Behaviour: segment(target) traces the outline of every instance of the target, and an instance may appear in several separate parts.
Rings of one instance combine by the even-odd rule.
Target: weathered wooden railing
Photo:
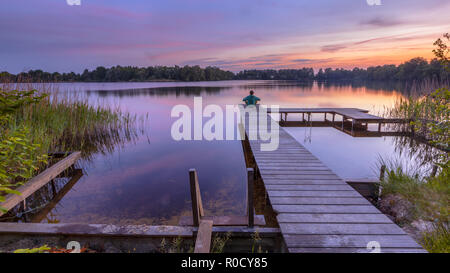
[[[26,198],[30,196],[38,190],[47,184],[76,162],[81,156],[81,152],[72,152],[66,157],[45,170],[33,178],[23,185],[17,188],[16,191],[20,192],[22,195],[12,194],[8,194],[5,199],[7,199],[2,203],[0,203],[0,206],[8,211],[27,199]],[[6,212],[0,211],[0,216],[4,215]]]

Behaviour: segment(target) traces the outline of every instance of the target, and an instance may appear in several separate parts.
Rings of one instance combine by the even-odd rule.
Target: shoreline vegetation
[[[438,148],[432,154],[428,154],[432,149],[418,150],[410,149],[410,154],[420,155],[415,157],[422,164],[430,164],[434,167],[431,171],[417,170],[389,160],[380,159],[380,164],[386,166],[387,176],[381,182],[380,198],[378,204],[380,210],[394,218],[395,222],[400,225],[418,241],[429,252],[450,253],[450,233],[449,229],[450,221],[450,162],[449,158],[450,148],[450,93],[447,82],[445,87],[439,88],[434,91],[425,93],[419,96],[399,100],[389,112],[389,117],[409,119],[413,135],[411,139],[419,139],[429,146]],[[450,34],[444,34],[445,42],[439,39],[433,44],[438,47],[433,51],[439,61],[446,70],[450,73],[449,46]],[[401,130],[406,128],[395,128]]]
[[[117,108],[110,108],[101,105],[93,106],[85,100],[66,94],[61,95],[55,90],[41,86],[39,91],[35,89],[33,84],[22,83],[20,84],[4,84],[0,86],[0,202],[4,201],[7,194],[21,194],[13,189],[21,185],[48,166],[50,160],[49,153],[62,152],[81,151],[84,159],[89,160],[92,155],[97,152],[106,153],[115,150],[117,146],[133,139],[135,135],[132,125],[136,122],[136,117],[121,111]]]
[[[241,80],[271,80],[334,81],[421,81],[425,79],[434,80],[441,82],[448,82],[450,77],[450,71],[446,70],[441,61],[435,58],[429,61],[421,57],[417,57],[398,65],[371,66],[366,69],[356,67],[350,70],[340,68],[334,69],[330,68],[322,69],[315,73],[313,68],[287,69],[244,70],[237,73],[210,66],[203,68],[197,65],[193,66],[151,66],[147,67],[125,66],[115,66],[108,68],[100,66],[93,70],[86,69],[81,73],[69,72],[71,73],[46,72],[42,70],[32,70],[16,74],[12,74],[6,71],[0,72],[0,81],[17,82],[25,81],[32,82],[140,82],[173,81],[189,82],[202,81]]]

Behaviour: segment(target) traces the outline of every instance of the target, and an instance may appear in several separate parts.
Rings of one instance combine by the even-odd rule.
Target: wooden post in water
[[[385,174],[386,166],[384,165],[382,165],[380,169],[380,181],[383,181],[385,178]]]
[[[197,173],[195,169],[190,169],[189,171],[190,185],[191,199],[192,203],[193,221],[194,226],[199,226],[201,217],[205,215],[204,214],[202,202],[198,181],[198,177]]]
[[[438,166],[437,165],[433,165],[432,171],[430,175],[430,179],[431,178],[435,177],[438,169]]]
[[[248,227],[253,227],[254,225],[254,208],[253,204],[254,184],[254,169],[252,168],[247,168],[248,177],[247,200],[248,198],[247,203],[248,209],[247,207],[248,219]]]

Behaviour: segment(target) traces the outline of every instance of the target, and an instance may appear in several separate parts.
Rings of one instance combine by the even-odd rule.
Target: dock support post
[[[436,175],[438,168],[438,166],[437,165],[433,165],[432,171],[430,175],[430,178],[434,178]]]
[[[380,181],[384,181],[385,177],[385,173],[386,167],[385,165],[382,165],[380,169],[380,178],[379,176]]]
[[[324,120],[326,123],[327,119],[327,113],[324,113]]]
[[[248,227],[253,227],[254,225],[254,208],[253,203],[254,183],[254,169],[252,168],[247,168],[248,178],[248,182],[247,187],[248,185],[247,192],[247,207],[248,219]]]
[[[378,132],[381,132],[381,124],[383,123],[379,122],[378,125]]]
[[[305,114],[306,113],[302,113],[302,121],[305,122],[305,116],[304,118]]]
[[[199,186],[198,183],[198,178],[197,173],[195,169],[190,169],[189,171],[190,183],[191,199],[192,203],[193,221],[194,226],[199,226],[201,217],[204,216],[203,206],[202,203]]]
[[[332,116],[332,122],[334,126],[335,120],[335,113],[333,113]]]
[[[54,198],[57,194],[57,192],[54,180],[53,178],[50,183],[51,185],[53,196]]]

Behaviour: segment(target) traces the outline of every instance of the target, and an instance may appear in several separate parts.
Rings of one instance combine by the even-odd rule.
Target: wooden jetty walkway
[[[342,120],[340,123],[341,130],[344,130],[344,126],[346,122],[351,121],[351,132],[353,132],[355,127],[363,125],[366,130],[369,123],[378,124],[378,132],[380,132],[382,124],[393,123],[406,123],[410,121],[401,119],[384,118],[367,113],[370,111],[356,108],[279,108],[280,119],[281,122],[287,122],[288,114],[302,114],[302,122],[311,122],[311,114],[324,114],[324,121],[329,122],[334,127],[339,128],[335,120],[336,115],[341,116]],[[332,120],[327,120],[327,116],[329,113],[332,117]],[[307,119],[305,118],[305,114],[307,115]],[[269,108],[268,110],[269,114],[270,112]]]
[[[312,154],[281,127],[279,127],[279,148],[273,152],[261,151],[261,140],[248,140],[258,169],[266,189],[271,204],[274,210],[283,237],[289,252],[312,252],[316,253],[327,252],[371,252],[370,246],[375,246],[379,244],[381,252],[426,252],[417,243],[387,217]],[[249,134],[249,126],[245,126],[247,137]],[[248,116],[244,122],[248,125]],[[361,115],[365,120],[368,116]],[[271,120],[270,113],[267,120]]]

